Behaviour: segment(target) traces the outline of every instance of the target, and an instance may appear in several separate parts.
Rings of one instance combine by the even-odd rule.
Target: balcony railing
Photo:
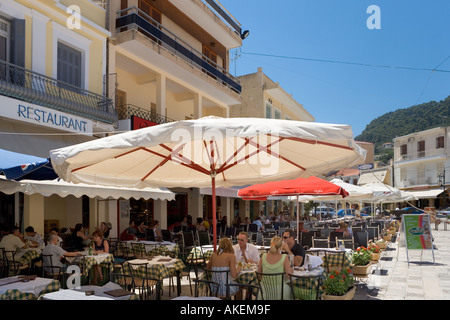
[[[16,65],[0,60],[0,94],[57,110],[87,118],[111,124],[117,121],[117,117],[112,100],[105,97],[69,84],[26,69]]]
[[[127,104],[118,107],[118,116],[119,120],[130,119],[133,115],[138,117],[158,124],[162,124],[175,121],[177,121],[148,110],[143,109],[137,106],[131,104]]]
[[[141,10],[135,7],[131,7],[118,12],[118,17],[116,20],[116,26],[117,34],[129,30],[137,30],[173,54],[185,60],[192,66],[204,72],[235,92],[241,94],[241,86],[238,79],[234,77],[224,69],[218,65],[213,61],[182,40],[151,17]]]
[[[446,153],[444,148],[441,148],[437,149],[432,149],[413,153],[409,153],[401,155],[398,156],[395,161],[404,161],[420,159],[427,158],[442,156],[446,156]]]

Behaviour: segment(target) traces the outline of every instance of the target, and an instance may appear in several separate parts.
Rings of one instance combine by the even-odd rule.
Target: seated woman
[[[93,246],[94,254],[103,253],[109,253],[109,245],[108,241],[104,238],[102,232],[98,230],[92,234],[93,242]],[[103,277],[102,273],[101,266],[97,264],[98,265],[94,265],[94,275],[93,284],[96,284],[103,281]]]
[[[258,272],[261,273],[273,274],[280,273],[291,274],[293,270],[290,264],[290,260],[286,254],[281,254],[281,249],[283,243],[281,237],[276,236],[271,239],[269,252],[262,255],[258,267]],[[269,276],[266,277],[262,276],[261,282],[261,288],[264,300],[281,300],[281,287],[283,287],[283,300],[287,300],[291,299],[291,291],[289,286],[286,281],[286,277],[285,276],[282,283],[281,277],[274,278]],[[260,292],[258,299],[262,298]]]
[[[353,232],[350,226],[344,222],[340,222],[339,227],[340,228],[336,229],[336,232],[343,232],[343,236],[346,237],[351,237],[353,234]]]
[[[219,241],[219,245],[217,251],[213,253],[207,265],[207,269],[214,271],[228,271],[228,273],[214,273],[211,280],[219,284],[217,291],[217,295],[220,297],[226,297],[226,284],[228,278],[228,283],[236,283],[232,280],[238,276],[241,269],[240,267],[236,267],[236,258],[231,240],[228,238],[221,238]],[[239,287],[230,287],[230,295],[235,295],[239,291]]]
[[[76,225],[71,237],[72,250],[66,250],[69,251],[83,251],[85,246],[85,242],[90,240],[90,237],[86,236],[84,230],[83,225],[80,223],[76,224]]]

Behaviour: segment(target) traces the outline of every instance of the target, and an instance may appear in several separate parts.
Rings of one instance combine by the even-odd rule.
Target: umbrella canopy
[[[251,118],[227,118],[207,117],[202,119],[173,122],[132,131],[72,146],[50,151],[50,156],[54,169],[61,178],[69,182],[130,187],[212,187],[212,197],[214,245],[216,245],[216,222],[215,191],[216,185],[225,187],[238,186],[277,179],[290,179],[296,177],[305,177],[364,162],[366,151],[355,144],[350,126],[297,121]]]
[[[57,179],[53,180],[29,180],[13,181],[0,179],[0,191],[6,194],[13,194],[17,192],[21,192],[28,195],[39,194],[48,197],[55,194],[61,197],[65,197],[71,195],[79,198],[84,195],[91,197],[98,197],[102,199],[118,199],[122,198],[127,199],[131,198],[138,199],[142,198],[147,199],[175,200],[175,194],[169,190],[161,188],[149,188],[149,187],[140,189],[134,188],[127,188],[107,186],[80,184],[75,184]]]
[[[48,158],[44,158],[0,149],[0,173],[3,173],[7,179],[18,180],[26,179],[37,180],[43,180],[54,179],[58,177],[54,171]]]
[[[276,195],[280,196],[299,195],[314,195],[333,196],[337,195],[344,198],[350,194],[340,186],[314,176],[307,178],[299,178],[291,180],[273,181],[244,188],[238,191],[238,196],[248,199],[255,198],[267,197]]]

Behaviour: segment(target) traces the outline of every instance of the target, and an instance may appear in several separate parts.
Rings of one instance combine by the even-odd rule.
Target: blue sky
[[[450,95],[450,72],[430,71],[434,69],[450,71],[450,0],[444,0],[294,0],[270,1],[266,0],[218,0],[241,24],[243,30],[250,29],[250,35],[244,40],[241,48],[232,51],[231,58],[236,50],[240,57],[230,63],[230,73],[237,76],[256,72],[258,67],[262,67],[265,74],[278,83],[313,115],[317,122],[347,124],[351,125],[355,136],[361,133],[371,121],[382,114],[433,100],[441,101]],[[380,29],[369,30],[366,23],[373,15],[366,10],[372,5],[376,5],[380,10]],[[303,60],[308,59],[356,63],[359,65]],[[402,69],[398,67],[417,68],[421,70]]]

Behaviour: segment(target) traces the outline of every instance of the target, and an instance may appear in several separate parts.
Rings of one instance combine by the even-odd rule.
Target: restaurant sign
[[[64,113],[57,110],[48,108],[33,104],[27,103],[23,101],[3,96],[0,96],[0,102],[3,108],[0,108],[0,116],[11,119],[47,127],[91,136],[93,131],[93,124],[91,120]]]

